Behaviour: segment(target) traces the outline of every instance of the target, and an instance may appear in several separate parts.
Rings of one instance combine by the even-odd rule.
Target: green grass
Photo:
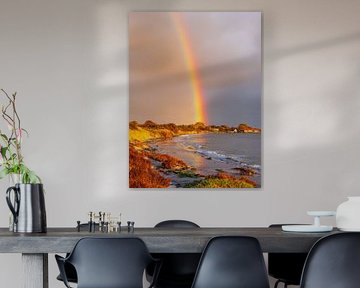
[[[185,188],[254,188],[256,187],[252,184],[241,180],[235,179],[237,180],[229,179],[208,178],[203,180],[197,181],[194,182],[186,185]]]
[[[181,178],[195,178],[199,176],[193,171],[191,170],[185,170],[177,172],[177,175]]]
[[[155,138],[152,132],[149,131],[142,128],[137,128],[139,129],[129,129],[129,141],[132,142],[138,141],[140,142],[144,142],[152,139]]]
[[[129,139],[130,143],[139,142],[145,142],[150,140],[159,139],[167,139],[171,138],[176,134],[171,131],[166,129],[147,129],[139,127],[136,129],[129,129]]]

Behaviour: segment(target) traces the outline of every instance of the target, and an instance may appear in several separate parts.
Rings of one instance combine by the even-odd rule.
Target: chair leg
[[[279,284],[280,283],[284,283],[284,288],[287,288],[288,286],[288,284],[287,283],[280,280],[277,280],[274,285],[274,288],[277,288]]]

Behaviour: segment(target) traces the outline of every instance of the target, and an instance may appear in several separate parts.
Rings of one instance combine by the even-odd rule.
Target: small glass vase
[[[23,175],[19,174],[15,174],[11,173],[10,175],[9,173],[9,187],[16,185],[14,184],[22,183],[21,176]]]

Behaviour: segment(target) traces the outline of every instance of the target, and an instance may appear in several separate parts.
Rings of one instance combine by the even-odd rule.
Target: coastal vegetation
[[[129,139],[130,143],[138,141],[139,142],[143,142],[151,140],[160,139],[169,139],[176,136],[187,134],[212,133],[252,133],[256,134],[261,133],[261,129],[259,128],[252,127],[245,123],[241,123],[236,127],[232,127],[225,125],[210,125],[208,126],[201,122],[198,122],[194,124],[184,125],[177,125],[173,123],[163,124],[158,124],[152,121],[148,120],[142,124],[140,124],[136,121],[131,121],[129,124]]]
[[[163,177],[160,174],[157,170],[153,169],[151,161],[145,156],[144,152],[138,151],[132,146],[130,146],[129,151],[129,186],[132,188],[167,188],[170,184],[170,180]]]
[[[141,124],[135,121],[129,122],[129,184],[131,188],[165,188],[171,186],[171,179],[178,178],[186,178],[188,182],[179,187],[182,188],[256,188],[256,183],[247,177],[257,174],[255,170],[244,167],[235,167],[234,170],[238,176],[230,175],[221,171],[214,175],[201,175],[196,172],[196,167],[190,167],[182,160],[170,155],[158,153],[151,145],[155,141],[170,139],[176,136],[189,134],[212,133],[261,133],[260,128],[255,128],[243,123],[235,127],[231,127],[224,125],[214,125],[208,126],[200,122],[194,124],[184,125],[177,125],[173,123],[163,124],[158,124],[149,120]]]
[[[222,172],[215,175],[206,176],[205,179],[201,180],[185,185],[185,188],[254,188],[256,187],[256,183],[247,178],[243,176],[238,178]]]

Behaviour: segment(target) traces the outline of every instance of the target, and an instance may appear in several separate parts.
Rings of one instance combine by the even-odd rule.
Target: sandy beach
[[[154,165],[166,178],[170,179],[172,187],[183,187],[184,185],[204,178],[204,176],[214,175],[220,172],[224,172],[235,177],[246,175],[252,180],[255,181],[258,187],[261,185],[261,178],[260,157],[255,157],[259,154],[260,146],[260,135],[223,134],[209,134],[184,135],[178,136],[170,139],[153,141],[149,145],[154,152],[170,155],[184,161],[193,173],[186,173],[181,174],[162,169],[161,163],[154,161]],[[250,157],[243,154],[250,153]]]

